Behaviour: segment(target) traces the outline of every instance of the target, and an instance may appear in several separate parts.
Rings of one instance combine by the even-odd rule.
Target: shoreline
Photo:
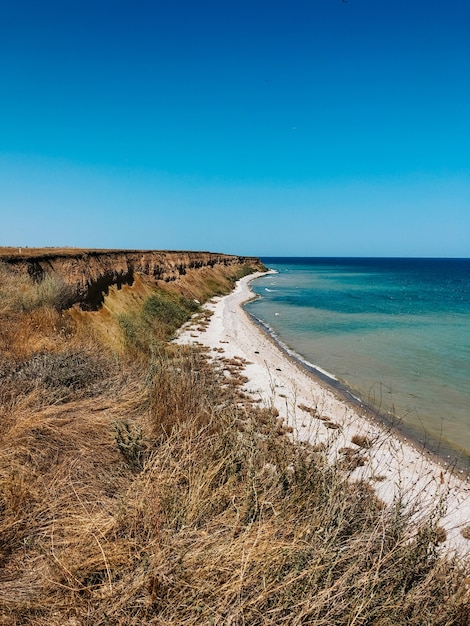
[[[447,503],[446,512],[441,521],[447,535],[444,548],[462,555],[470,555],[470,541],[463,538],[460,531],[470,525],[470,480],[461,470],[453,473],[451,464],[397,429],[395,424],[383,423],[376,411],[366,405],[348,390],[343,395],[341,382],[333,386],[325,372],[322,377],[313,365],[309,368],[304,360],[284,348],[242,306],[256,295],[249,288],[251,281],[267,273],[258,273],[241,278],[232,293],[207,304],[206,308],[213,312],[206,329],[196,329],[190,323],[182,329],[177,339],[178,343],[199,343],[211,349],[213,356],[238,357],[246,360],[244,373],[248,380],[243,390],[266,405],[275,406],[284,422],[292,428],[294,439],[317,444],[327,442],[334,457],[341,458],[342,450],[349,448],[363,456],[364,464],[353,470],[350,478],[369,481],[378,495],[386,504],[390,504],[400,497],[414,510],[424,513],[432,511],[444,497]],[[360,447],[351,440],[362,436],[372,443],[369,448]]]
[[[417,432],[398,418],[389,413],[385,413],[364,401],[358,396],[345,384],[339,380],[333,375],[307,360],[279,340],[269,325],[244,308],[244,305],[255,298],[251,299],[241,305],[244,311],[269,341],[273,342],[286,357],[294,362],[298,367],[306,372],[320,384],[326,386],[330,392],[336,395],[339,400],[348,403],[353,410],[365,413],[368,419],[379,424],[383,428],[402,441],[407,442],[418,450],[421,454],[430,456],[435,463],[446,466],[446,470],[461,475],[470,480],[470,470],[468,464],[468,457],[459,456],[457,452],[448,444],[429,438],[425,442],[420,439]]]

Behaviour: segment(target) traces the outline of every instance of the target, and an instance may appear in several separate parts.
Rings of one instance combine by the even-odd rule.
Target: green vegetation
[[[140,350],[150,350],[152,345],[159,341],[165,341],[172,337],[175,331],[191,318],[193,314],[199,310],[199,304],[182,296],[166,292],[161,289],[156,289],[154,294],[146,298],[139,308],[119,315],[118,320],[123,332],[125,341],[128,346],[132,346]]]
[[[256,405],[243,391],[243,361],[218,355],[213,361],[204,350],[166,343],[177,327],[198,310],[183,276],[180,295],[174,282],[165,289],[146,291],[139,299],[130,288],[108,296],[133,305],[115,313],[111,306],[101,312],[73,315],[48,304],[18,312],[12,301],[2,300],[0,311],[0,411],[2,416],[0,470],[0,623],[15,625],[179,625],[358,625],[467,626],[470,620],[468,565],[439,553],[441,506],[418,526],[399,500],[388,508],[377,499],[368,483],[352,481],[350,463],[329,464],[329,446],[314,447],[292,443],[274,410]],[[120,350],[98,329],[105,320],[108,335],[121,335]],[[364,439],[355,443],[363,449],[370,443]],[[199,294],[208,289],[207,282],[198,286]]]

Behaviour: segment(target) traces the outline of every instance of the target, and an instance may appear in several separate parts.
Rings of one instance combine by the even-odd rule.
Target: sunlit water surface
[[[447,444],[463,458],[470,455],[470,259],[301,259],[263,258],[263,263],[279,272],[253,281],[252,290],[261,297],[245,306],[248,311],[267,324],[281,341],[310,362],[331,373],[364,401],[383,412],[394,412],[420,440],[430,439]]]

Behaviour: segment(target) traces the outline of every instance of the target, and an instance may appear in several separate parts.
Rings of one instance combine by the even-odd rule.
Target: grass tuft
[[[0,312],[13,311],[31,311],[43,307],[51,307],[57,310],[62,310],[71,304],[73,293],[71,287],[65,283],[63,279],[57,275],[45,274],[41,280],[34,280],[28,276],[16,272],[5,263],[0,262]]]
[[[351,440],[353,444],[366,449],[370,448],[372,444],[372,441],[367,436],[363,435],[354,435]]]

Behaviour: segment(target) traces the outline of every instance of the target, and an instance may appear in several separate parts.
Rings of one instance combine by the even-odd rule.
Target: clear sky
[[[238,254],[336,256],[470,256],[470,0],[133,0],[0,0],[0,245],[210,250]]]

